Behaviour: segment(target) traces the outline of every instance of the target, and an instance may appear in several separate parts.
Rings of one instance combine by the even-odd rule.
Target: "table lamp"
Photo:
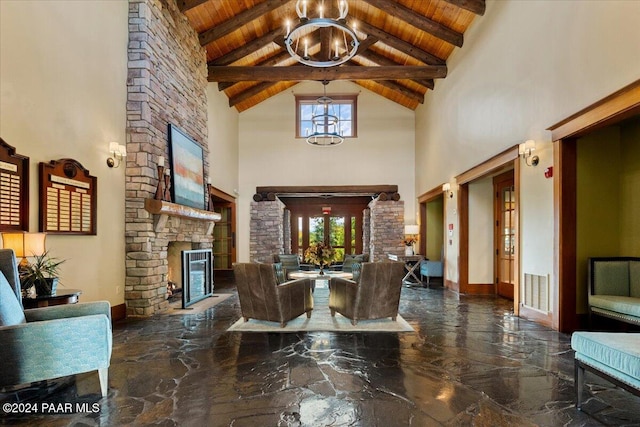
[[[46,233],[11,232],[3,232],[2,234],[3,248],[9,249],[13,249],[16,259],[22,258],[19,264],[19,269],[23,269],[30,264],[28,263],[27,257],[41,256],[46,252],[45,245]]]

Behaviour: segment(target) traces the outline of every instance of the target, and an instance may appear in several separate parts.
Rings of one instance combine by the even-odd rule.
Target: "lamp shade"
[[[419,234],[420,230],[418,225],[405,225],[405,232],[404,230],[405,235],[415,235]]]
[[[41,255],[46,251],[45,246],[46,233],[36,233],[14,232],[2,232],[3,248],[12,249],[15,253],[16,257],[24,257],[37,256]]]

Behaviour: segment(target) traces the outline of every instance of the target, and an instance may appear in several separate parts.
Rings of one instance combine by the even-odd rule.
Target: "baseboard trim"
[[[522,304],[520,304],[520,308],[519,317],[521,317],[530,320],[548,327],[552,329],[552,313],[545,313],[541,311],[533,309]]]
[[[495,295],[495,287],[493,283],[486,284],[467,284],[463,293],[467,294],[484,295]]]
[[[457,292],[459,292],[459,286],[458,282],[455,282],[447,279],[447,280],[444,281],[444,287],[448,289]]]
[[[111,314],[112,322],[114,321],[121,320],[126,318],[126,305],[125,303],[117,305],[111,307]]]

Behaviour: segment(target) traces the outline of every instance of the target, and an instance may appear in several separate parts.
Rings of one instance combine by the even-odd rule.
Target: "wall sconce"
[[[115,167],[115,168],[119,167],[122,161],[126,156],[126,146],[115,142],[110,142],[109,147],[109,152],[112,157],[107,158],[107,165],[111,168]],[[116,162],[117,159],[117,164]]]
[[[22,258],[19,264],[19,269],[23,269],[29,265],[27,258],[28,257],[42,256],[46,251],[45,247],[46,233],[9,232],[3,232],[2,235],[3,248],[9,249],[13,249],[16,259]]]
[[[529,166],[537,166],[539,162],[539,157],[531,154],[536,150],[536,144],[534,140],[528,140],[523,143],[519,143],[519,154],[525,159],[525,163]]]
[[[442,187],[442,191],[450,197],[448,198],[453,198],[453,190],[452,192],[450,183],[444,183]]]

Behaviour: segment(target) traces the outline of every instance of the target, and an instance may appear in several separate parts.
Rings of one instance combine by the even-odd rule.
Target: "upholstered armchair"
[[[436,277],[443,278],[443,261],[438,261],[422,260],[420,267],[420,273],[421,279],[424,283],[424,277],[427,276],[427,286],[429,286],[431,277]]]
[[[282,264],[282,269],[283,267],[285,277],[287,278],[289,277],[289,273],[296,272],[301,270],[300,260],[298,255],[294,254],[273,254],[273,262]]]
[[[342,263],[332,266],[332,270],[335,270],[352,273],[354,263],[355,264],[360,264],[364,262],[369,262],[369,254],[345,254],[344,259]]]
[[[313,306],[311,279],[302,279],[286,281],[282,283],[278,283],[276,272],[273,264],[247,263],[235,263],[233,267],[236,285],[238,293],[242,315],[245,321],[252,319],[279,322],[281,327],[285,327],[287,322],[305,313],[310,319]]]
[[[23,310],[18,272],[14,252],[9,249],[0,249],[0,344],[0,388],[25,384],[98,370],[102,396],[107,396],[108,380],[108,371],[112,349],[112,335],[109,303],[107,301],[54,306],[27,310]]]
[[[361,263],[359,277],[354,277],[355,280],[350,280],[338,278],[332,278],[329,283],[330,289],[329,306],[332,317],[337,312],[350,319],[354,326],[360,320],[390,317],[395,321],[397,316],[404,271],[404,262],[387,262]]]

